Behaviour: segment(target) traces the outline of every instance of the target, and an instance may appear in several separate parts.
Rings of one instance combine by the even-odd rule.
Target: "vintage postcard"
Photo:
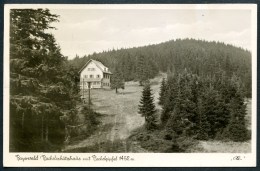
[[[256,167],[256,125],[257,31],[257,5],[251,4],[197,4],[110,5],[90,5],[6,4],[4,14],[4,124],[4,151],[3,162],[5,167],[167,167]]]

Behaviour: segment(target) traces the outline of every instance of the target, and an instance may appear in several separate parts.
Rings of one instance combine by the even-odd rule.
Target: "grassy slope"
[[[127,138],[131,135],[132,131],[140,127],[144,124],[144,119],[138,112],[138,107],[141,94],[143,87],[139,86],[137,82],[127,82],[125,86],[125,90],[120,89],[117,95],[114,90],[92,89],[91,92],[91,96],[92,108],[97,112],[101,114],[101,124],[98,126],[96,131],[91,136],[84,140],[75,142],[65,147],[64,151],[73,152],[146,152],[146,150],[141,148],[136,144],[132,141],[130,142]],[[154,94],[154,101],[158,104],[159,91],[160,83],[162,77],[157,77],[151,81],[152,87]],[[88,96],[87,91],[85,96]],[[158,108],[161,107],[157,105]]]
[[[92,108],[97,112],[101,114],[101,123],[93,134],[86,139],[75,142],[65,147],[64,151],[71,152],[168,152],[171,147],[172,142],[170,141],[164,140],[164,134],[162,131],[158,130],[154,132],[146,132],[143,127],[144,119],[138,113],[138,106],[141,95],[142,87],[136,82],[127,82],[125,86],[125,90],[119,90],[119,94],[115,94],[115,90],[103,90],[101,89],[91,90],[91,97],[93,105]],[[250,152],[250,142],[240,143],[231,142],[205,141],[194,141],[186,140],[188,144],[192,142],[193,146],[187,149],[187,152]],[[161,108],[158,104],[160,82],[165,75],[161,75],[150,81],[152,85],[151,87],[153,91],[155,103],[159,114],[161,109]],[[184,146],[185,148],[185,141]]]

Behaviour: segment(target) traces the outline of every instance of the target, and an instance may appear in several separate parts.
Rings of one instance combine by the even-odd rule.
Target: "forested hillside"
[[[178,39],[154,45],[150,45],[136,48],[124,49],[105,51],[101,53],[95,53],[91,55],[85,56],[82,58],[77,56],[69,62],[79,70],[89,59],[95,59],[100,61],[109,67],[113,73],[116,67],[121,73],[125,81],[136,80],[142,80],[142,77],[148,78],[152,78],[160,72],[173,72],[177,73],[182,72],[185,68],[192,73],[211,77],[215,77],[217,73],[224,71],[227,77],[231,78],[233,74],[237,75],[242,81],[247,92],[247,96],[250,96],[251,90],[251,53],[246,50],[222,43],[216,42],[210,42],[201,40],[187,39]]]

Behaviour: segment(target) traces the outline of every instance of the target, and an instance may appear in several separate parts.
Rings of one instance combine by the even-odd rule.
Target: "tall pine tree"
[[[243,100],[239,97],[237,97],[232,99],[230,104],[229,105],[229,110],[231,114],[231,118],[228,127],[227,125],[227,130],[225,130],[225,134],[229,136],[225,138],[228,138],[234,141],[244,141],[249,139],[249,136],[248,131],[246,127],[245,120],[246,107]]]
[[[140,86],[143,86],[146,82],[147,81],[149,76],[148,75],[148,67],[147,62],[144,56],[142,55],[141,54],[138,58],[137,69],[136,77],[139,82]]]
[[[166,97],[166,95],[167,87],[166,82],[164,77],[161,83],[159,95],[159,103],[160,105],[164,104],[164,101]]]
[[[114,89],[115,89],[116,93],[118,93],[118,89],[120,88],[123,89],[125,88],[124,83],[123,75],[122,74],[119,70],[117,66],[115,70],[116,71],[114,71],[112,76],[111,77],[111,88]]]
[[[156,113],[154,102],[153,96],[152,96],[150,84],[146,84],[143,89],[139,107],[139,113],[144,117],[145,117],[146,124],[146,128],[148,129],[152,129],[156,127],[156,120],[155,111]]]
[[[46,31],[53,28],[50,24],[57,21],[58,16],[51,14],[49,10],[45,9],[12,9],[10,13],[10,151],[46,151],[53,150],[53,146],[60,146],[64,140],[64,123],[59,119],[71,111],[75,106],[74,96],[77,91],[75,90],[76,86],[74,74],[69,74],[70,70],[66,67],[66,58],[62,55],[53,35]]]
[[[205,113],[205,110],[201,97],[198,101],[198,112],[197,112],[199,116],[198,117],[198,124],[197,139],[202,140],[207,140],[209,137],[208,133],[209,133],[210,128],[210,124],[208,122],[207,117]]]

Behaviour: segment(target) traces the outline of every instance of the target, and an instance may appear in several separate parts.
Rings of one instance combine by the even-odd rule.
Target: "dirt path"
[[[120,93],[116,94],[114,90],[91,90],[91,99],[93,104],[92,108],[98,113],[102,114],[101,123],[98,127],[94,134],[86,139],[76,143],[69,145],[65,147],[64,151],[70,151],[74,149],[90,147],[92,151],[99,152],[148,152],[137,145],[135,142],[128,143],[127,138],[131,135],[131,131],[137,128],[142,126],[144,123],[144,119],[138,112],[138,106],[141,95],[142,89],[136,82],[130,82],[125,84],[125,90],[120,90]],[[152,86],[155,102],[157,103],[159,88],[159,84],[160,79],[157,79]]]

